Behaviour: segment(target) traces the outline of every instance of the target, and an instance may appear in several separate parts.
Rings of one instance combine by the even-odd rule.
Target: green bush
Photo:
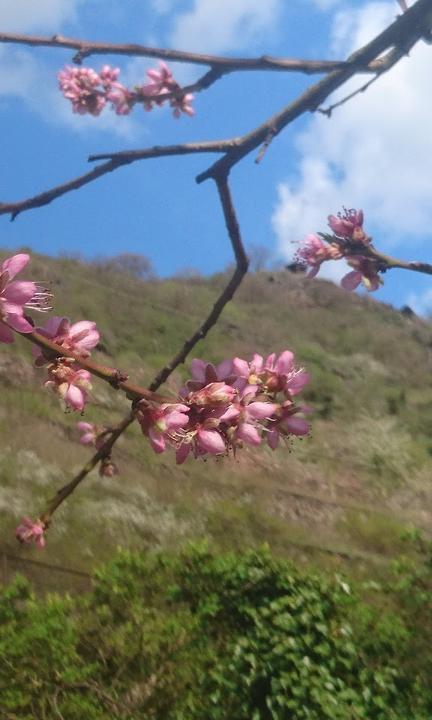
[[[0,689],[2,718],[90,720],[126,719],[195,720],[371,720],[425,720],[431,717],[432,702],[426,669],[408,661],[416,633],[417,602],[414,610],[406,600],[400,613],[361,602],[352,588],[340,578],[325,579],[314,573],[300,572],[287,562],[273,559],[266,549],[241,555],[211,553],[202,544],[177,555],[162,553],[144,556],[124,551],[95,574],[93,591],[80,599],[53,595],[41,600],[33,596],[27,583],[19,578],[4,591],[0,599]],[[401,567],[390,592],[408,596],[406,581],[401,587]],[[419,571],[410,569],[413,584],[419,583]],[[427,613],[424,597],[421,605],[423,622]]]

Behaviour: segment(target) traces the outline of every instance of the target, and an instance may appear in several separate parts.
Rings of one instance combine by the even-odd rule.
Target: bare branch
[[[196,178],[198,183],[215,176],[218,172],[225,173],[249,153],[261,145],[266,149],[269,137],[273,138],[279,132],[305,112],[315,111],[327,97],[363,68],[373,61],[377,62],[376,70],[380,75],[389,70],[402,56],[406,54],[419,39],[429,34],[432,26],[432,13],[431,0],[418,0],[416,4],[373,40],[365,46],[351,55],[341,68],[328,74],[324,79],[312,86],[286,107],[249,133],[239,138],[168,146],[159,146],[129,153],[121,153],[92,156],[92,159],[110,158],[108,162],[97,167],[88,173],[31,198],[13,203],[0,203],[0,214],[10,214],[13,219],[22,211],[47,204],[58,197],[89,183],[107,173],[136,160],[173,155],[211,152],[226,153],[223,157]],[[46,44],[47,40],[38,38],[34,44]],[[384,57],[378,57],[390,47],[393,49]],[[62,43],[57,38],[54,43]],[[7,35],[11,37],[29,37]]]
[[[238,58],[194,53],[168,49],[149,47],[137,44],[104,43],[55,35],[51,37],[8,33],[0,33],[0,43],[6,43],[76,50],[77,52],[73,59],[75,63],[80,64],[84,58],[94,55],[102,55],[107,54],[114,55],[137,56],[201,65],[207,65],[218,72],[218,78],[225,74],[236,71],[273,71],[300,72],[308,74],[325,73],[344,67],[346,63],[342,61],[326,60],[312,60],[285,58],[279,58],[266,55],[256,58]],[[375,67],[366,65],[358,71],[365,72],[375,72]]]
[[[330,73],[323,79],[309,88],[295,100],[255,129],[241,138],[235,149],[229,150],[226,155],[197,177],[198,184],[211,177],[220,171],[227,171],[253,150],[266,141],[270,130],[277,134],[306,111],[314,112],[326,99],[332,93],[358,72],[358,67],[370,63],[390,47],[397,46],[397,51],[389,53],[382,66],[380,74],[386,72],[422,38],[424,34],[430,32],[432,24],[432,0],[419,0],[416,4],[370,42],[349,57],[344,68]]]
[[[225,152],[235,143],[235,139],[232,140],[209,141],[167,146],[160,146],[127,152],[121,152],[110,155],[110,154],[90,156],[89,160],[96,160],[110,158],[110,160],[96,167],[92,170],[65,183],[56,186],[44,192],[21,201],[8,203],[0,203],[0,214],[10,214],[13,221],[21,212],[46,205],[65,194],[78,189],[115,170],[136,161],[167,156],[201,153],[220,153]]]

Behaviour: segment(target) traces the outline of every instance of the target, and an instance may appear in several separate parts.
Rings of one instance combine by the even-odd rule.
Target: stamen
[[[54,294],[50,290],[41,284],[35,283],[36,287],[36,290],[33,296],[25,305],[26,308],[40,312],[49,312],[54,309],[51,303],[52,298],[53,300]]]

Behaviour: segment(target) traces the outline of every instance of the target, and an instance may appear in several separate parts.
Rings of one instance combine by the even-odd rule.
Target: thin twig
[[[350,100],[359,94],[364,92],[374,83],[378,80],[379,76],[378,74],[367,82],[357,89],[340,100],[334,103],[326,108],[318,108],[317,112],[322,114],[330,118],[334,110],[342,106]]]
[[[74,491],[97,464],[100,461],[108,457],[114,444],[120,436],[135,419],[135,415],[132,411],[115,428],[108,439],[103,445],[84,466],[78,474],[67,484],[61,488],[49,502],[46,509],[40,516],[41,522],[48,526],[52,516],[56,510]]]

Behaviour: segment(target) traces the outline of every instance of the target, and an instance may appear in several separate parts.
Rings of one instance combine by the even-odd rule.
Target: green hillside
[[[332,565],[379,567],[404,549],[401,536],[407,528],[431,528],[432,408],[432,326],[415,317],[408,317],[370,298],[348,293],[330,283],[283,271],[250,274],[214,329],[192,354],[214,362],[237,355],[248,358],[254,350],[263,354],[290,348],[313,377],[302,397],[315,409],[312,419],[312,436],[272,452],[267,447],[241,451],[235,459],[188,461],[178,468],[171,453],[156,456],[136,426],[116,446],[114,457],[122,473],[113,479],[99,478],[96,470],[56,514],[44,554],[16,545],[13,530],[22,514],[35,516],[48,497],[88,460],[89,450],[76,443],[75,424],[81,417],[62,411],[55,396],[41,386],[45,371],[32,368],[29,343],[23,339],[0,349],[0,476],[1,550],[85,570],[110,556],[117,545],[136,549],[154,547],[174,548],[191,538],[208,537],[220,549],[240,549],[268,542],[277,555],[290,555]],[[228,276],[140,280],[125,272],[113,272],[106,265],[34,256],[28,273],[39,281],[51,282],[55,297],[55,314],[96,321],[103,338],[96,359],[127,372],[138,384],[146,384],[200,323]],[[93,402],[86,411],[85,420],[113,422],[124,414],[129,404],[101,381],[94,380]],[[187,365],[172,375],[165,389],[172,394],[188,373]]]

